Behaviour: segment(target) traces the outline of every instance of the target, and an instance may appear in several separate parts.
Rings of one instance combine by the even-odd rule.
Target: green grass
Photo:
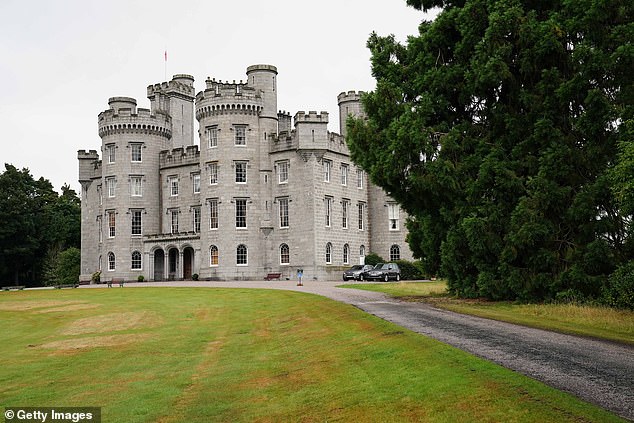
[[[342,285],[344,287],[383,292],[391,296],[405,300],[415,300],[428,302],[438,307],[457,312],[564,333],[609,340],[629,344],[634,344],[634,312],[580,304],[518,304],[507,302],[497,302],[478,300],[463,300],[447,297],[446,292],[446,282],[417,282],[413,283],[401,282],[399,283],[358,284]]]
[[[86,289],[0,293],[0,321],[4,322],[0,338],[0,406],[103,406],[103,422],[179,422],[326,421],[535,422],[620,421],[614,415],[528,378],[369,315],[353,307],[316,296],[294,292],[260,290],[180,288],[129,288],[121,289]]]

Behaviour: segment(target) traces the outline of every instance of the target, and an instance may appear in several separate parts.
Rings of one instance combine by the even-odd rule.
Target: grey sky
[[[278,67],[278,107],[293,114],[300,110],[329,111],[331,131],[339,132],[336,97],[343,90],[373,90],[375,84],[370,72],[369,53],[365,44],[372,30],[381,35],[393,34],[403,42],[407,35],[416,34],[419,22],[434,18],[406,6],[405,0],[323,0],[318,2],[234,0],[222,1],[111,0],[107,2],[88,0],[1,0],[0,5],[0,78],[4,84],[0,97],[0,123],[2,142],[0,165],[8,162],[19,168],[28,167],[36,178],[43,176],[52,182],[57,191],[66,182],[78,191],[76,153],[78,149],[100,149],[100,140],[97,133],[97,115],[108,107],[108,97],[127,96],[136,98],[139,107],[149,108],[145,87],[165,80],[164,50],[168,50],[167,79],[178,72],[194,75],[196,92],[203,90],[206,77],[232,81],[244,79],[247,66],[260,63],[272,64]]]

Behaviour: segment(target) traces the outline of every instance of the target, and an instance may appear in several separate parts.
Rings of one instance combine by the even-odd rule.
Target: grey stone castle
[[[98,115],[102,157],[94,150],[78,152],[79,178],[82,188],[82,213],[81,280],[90,280],[92,274],[100,269],[102,280],[120,279],[135,280],[141,275],[147,280],[190,279],[196,273],[201,280],[263,279],[268,273],[281,273],[283,277],[295,278],[299,268],[307,279],[339,279],[343,268],[363,262],[366,254],[374,252],[390,260],[413,259],[405,239],[404,211],[379,188],[371,184],[364,171],[351,162],[345,140],[345,122],[348,115],[362,116],[360,97],[356,92],[341,93],[338,98],[342,134],[328,132],[328,112],[297,112],[294,116],[277,110],[277,68],[270,65],[254,65],[247,68],[247,82],[231,83],[207,79],[205,90],[195,94],[193,76],[176,74],[171,81],[149,86],[147,92],[151,109],[138,108],[135,98],[110,97],[109,108]]]

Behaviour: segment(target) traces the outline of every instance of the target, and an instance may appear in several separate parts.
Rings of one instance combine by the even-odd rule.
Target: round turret
[[[277,126],[277,69],[274,65],[259,64],[250,66],[247,69],[248,85],[260,91],[263,99],[263,109],[260,116],[264,118],[270,118],[275,120],[275,131]]]
[[[136,99],[129,97],[113,97],[109,99],[108,103],[111,109],[118,113],[120,109],[130,109],[132,113],[136,113],[136,108],[137,104]]]
[[[340,120],[340,133],[345,137],[347,131],[346,128],[346,124],[347,118],[351,115],[355,117],[363,117],[364,115],[363,107],[361,101],[361,96],[365,93],[361,92],[349,91],[340,93],[337,98],[338,100]]]

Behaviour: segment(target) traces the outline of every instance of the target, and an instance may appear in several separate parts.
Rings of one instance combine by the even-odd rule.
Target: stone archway
[[[165,269],[165,252],[159,248],[154,251],[153,281],[161,281],[164,279]]]
[[[192,279],[194,264],[194,250],[190,247],[186,247],[183,251],[183,276],[184,280],[190,280]]]
[[[177,248],[170,248],[168,251],[168,280],[177,280],[179,277],[178,272],[179,274],[179,252]]]

